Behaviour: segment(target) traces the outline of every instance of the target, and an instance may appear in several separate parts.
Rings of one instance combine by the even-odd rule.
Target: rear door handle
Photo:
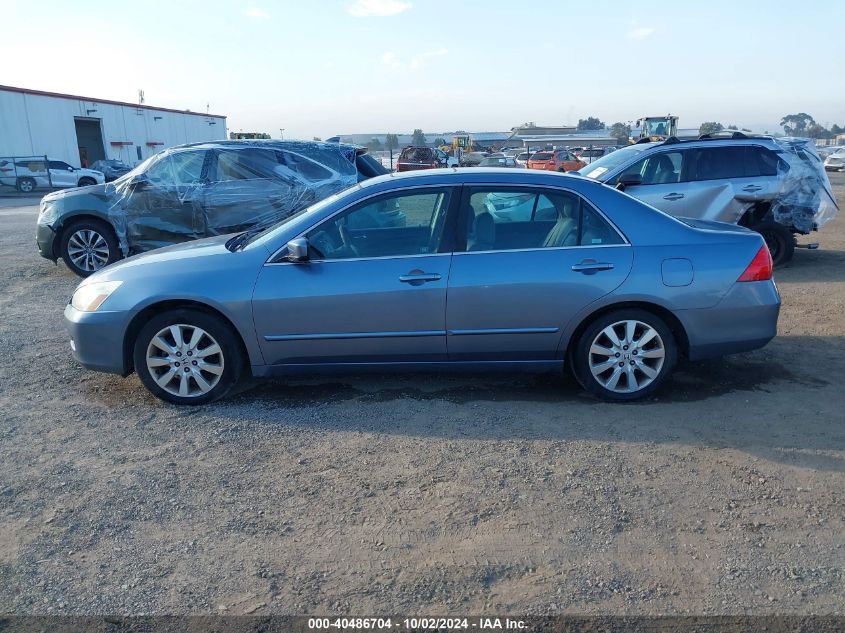
[[[674,193],[670,193],[663,197],[663,199],[667,200],[672,201],[678,200],[684,198],[684,194]]]
[[[441,280],[441,275],[437,273],[425,273],[422,271],[411,271],[409,274],[399,276],[399,281],[403,283],[408,283],[412,285],[419,285],[428,282]]]
[[[742,190],[749,193],[758,191],[762,189],[762,187],[760,186],[753,185],[749,185],[745,187]]]
[[[614,268],[614,264],[609,262],[599,262],[588,260],[586,260],[571,266],[571,270],[575,272],[579,272],[583,274],[593,274],[600,271],[609,270]]]

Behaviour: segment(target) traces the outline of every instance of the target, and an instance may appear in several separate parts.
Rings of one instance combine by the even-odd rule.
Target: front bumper
[[[57,235],[53,229],[48,225],[38,223],[36,230],[36,241],[39,252],[41,256],[55,262],[57,258],[55,243]]]
[[[780,298],[776,285],[771,281],[737,282],[719,303],[711,308],[691,310],[680,310],[675,313],[680,320],[687,334],[689,345],[689,359],[694,361],[753,350],[764,346],[776,336],[780,305]]]
[[[129,372],[124,352],[124,338],[126,327],[125,313],[119,312],[80,312],[68,303],[64,312],[65,324],[70,336],[74,359],[88,369],[126,376]]]

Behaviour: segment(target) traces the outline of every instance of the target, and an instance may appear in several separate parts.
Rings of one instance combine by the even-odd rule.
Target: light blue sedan
[[[134,370],[151,393],[174,404],[202,404],[224,396],[244,375],[269,376],[329,372],[473,369],[560,371],[567,365],[586,390],[608,400],[631,400],[650,396],[664,383],[681,357],[694,360],[760,348],[775,336],[780,300],[772,275],[772,260],[761,236],[745,228],[714,222],[675,219],[611,188],[582,177],[536,171],[476,168],[422,171],[371,179],[326,199],[270,228],[169,246],[113,264],[81,282],[65,312],[75,358],[87,368],[127,375]],[[519,214],[492,211],[491,201],[518,200]],[[403,224],[373,222],[375,214],[404,213]]]

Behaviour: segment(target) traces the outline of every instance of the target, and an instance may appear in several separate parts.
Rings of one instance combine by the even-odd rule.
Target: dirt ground
[[[798,250],[791,265],[775,274],[784,299],[778,337],[761,351],[683,367],[660,397],[647,403],[614,406],[589,399],[569,377],[375,376],[260,384],[226,401],[199,408],[176,408],[152,399],[134,376],[124,379],[80,370],[71,357],[61,312],[79,279],[37,256],[34,241],[35,208],[13,198],[0,200],[0,502],[0,613],[27,614],[304,614],[610,613],[617,614],[842,614],[845,591],[845,217],[816,234],[821,251]],[[840,205],[845,205],[845,174],[834,174]]]

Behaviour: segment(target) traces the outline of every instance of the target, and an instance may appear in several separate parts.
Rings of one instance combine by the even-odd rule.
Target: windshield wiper
[[[232,238],[226,243],[226,247],[233,252],[246,246],[252,238],[263,232],[275,223],[265,223],[258,225],[238,234]]]

